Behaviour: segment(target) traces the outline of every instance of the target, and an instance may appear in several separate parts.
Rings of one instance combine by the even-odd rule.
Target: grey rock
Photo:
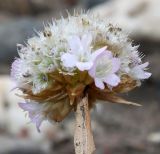
[[[112,0],[112,1],[102,4],[94,8],[93,7],[92,13],[99,14],[101,18],[106,18],[106,20],[111,21],[120,26],[124,29],[131,33],[131,36],[139,38],[146,38],[146,37],[153,40],[160,40],[160,10],[159,12],[160,1],[158,0],[135,0],[131,2],[132,1],[126,0]]]
[[[88,9],[93,7],[104,2],[109,1],[107,0],[82,0],[86,7]]]
[[[41,29],[43,24],[42,20],[37,19],[37,20],[34,18],[19,18],[21,19],[10,20],[0,24],[0,60],[0,64],[10,64],[13,60],[16,55],[17,57],[16,44],[19,43],[24,43],[25,40],[27,40],[27,38],[32,36],[34,31],[34,27],[37,30]]]

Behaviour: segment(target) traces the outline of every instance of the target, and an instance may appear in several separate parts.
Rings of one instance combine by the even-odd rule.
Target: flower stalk
[[[83,97],[85,98],[81,99],[77,105],[77,108],[75,113],[76,117],[75,130],[74,139],[75,153],[78,154],[93,154],[93,153],[95,150],[95,146],[93,138],[93,136],[91,128],[91,124],[90,111],[88,105],[88,97]]]

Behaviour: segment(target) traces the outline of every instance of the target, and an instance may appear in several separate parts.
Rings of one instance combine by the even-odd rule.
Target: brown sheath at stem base
[[[88,106],[88,99],[89,98],[85,97],[84,98],[80,100],[80,101],[77,105],[76,115],[76,119],[75,130],[74,139],[75,153],[78,154],[93,154],[93,153],[95,150],[95,146],[91,129],[91,125],[90,112]]]

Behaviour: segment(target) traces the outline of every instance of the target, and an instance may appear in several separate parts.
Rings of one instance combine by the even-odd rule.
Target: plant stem
[[[76,121],[75,130],[74,139],[75,153],[78,154],[93,154],[95,147],[92,133],[91,129],[91,125],[90,112],[88,106],[88,99],[89,98],[85,97],[84,98],[80,100],[81,101],[77,104],[76,117]]]

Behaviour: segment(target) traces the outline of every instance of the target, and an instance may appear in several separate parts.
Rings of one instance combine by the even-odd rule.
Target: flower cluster
[[[38,130],[42,121],[46,119],[52,121],[60,121],[64,119],[68,113],[75,108],[80,97],[87,95],[90,103],[90,107],[92,107],[94,102],[98,99],[116,101],[114,96],[118,93],[127,92],[139,85],[141,80],[149,78],[152,74],[147,71],[148,62],[142,63],[142,57],[138,50],[138,46],[134,46],[126,33],[118,27],[106,22],[106,20],[99,19],[98,17],[87,14],[76,14],[73,16],[69,16],[65,19],[63,18],[45,26],[44,31],[36,33],[38,34],[27,41],[25,46],[20,44],[17,45],[19,58],[16,58],[12,65],[11,74],[12,78],[16,81],[19,88],[23,93],[23,97],[28,101],[25,103],[19,103],[21,108],[29,112],[29,116],[34,123],[36,123]]]

